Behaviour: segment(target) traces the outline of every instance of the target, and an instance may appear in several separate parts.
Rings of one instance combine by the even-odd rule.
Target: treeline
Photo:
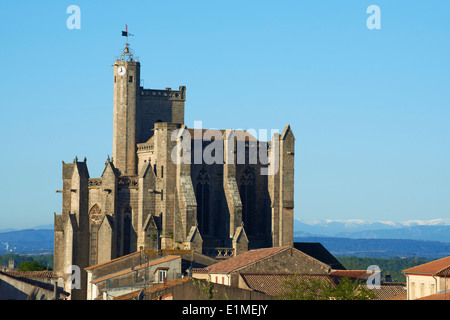
[[[15,269],[16,268],[21,264],[25,262],[37,262],[42,265],[47,266],[48,270],[52,270],[53,268],[53,255],[21,255],[10,253],[0,256],[0,265],[3,266],[8,266],[10,260],[14,260]]]
[[[331,253],[335,256],[350,256],[367,257],[390,258],[404,257],[406,258],[421,257],[429,259],[436,259],[450,255],[450,243],[439,242],[435,241],[428,241],[401,239],[356,239],[332,237],[295,237],[293,242],[319,242]]]
[[[343,257],[336,257],[347,270],[367,270],[368,266],[375,265],[379,267],[381,271],[381,277],[384,282],[386,278],[386,275],[390,275],[393,282],[405,282],[406,278],[402,271],[403,270],[422,264],[432,261],[432,260],[424,258],[380,258],[364,257],[347,256]]]

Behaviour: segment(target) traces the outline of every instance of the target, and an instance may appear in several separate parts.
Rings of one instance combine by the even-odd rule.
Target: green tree
[[[47,266],[46,266],[42,264],[37,261],[27,261],[20,263],[17,268],[18,271],[43,271],[48,269]]]
[[[35,256],[23,255],[19,255],[12,253],[8,253],[0,257],[0,264],[3,266],[8,266],[9,260],[13,260],[15,261],[15,265],[19,265],[24,262],[27,261],[31,262],[33,261],[37,261],[41,264],[48,266],[48,270],[52,270],[53,264],[53,255],[39,255]]]
[[[368,266],[373,265],[379,266],[382,272],[381,273],[382,279],[388,274],[390,274],[393,282],[405,282],[406,278],[402,271],[402,270],[426,263],[433,260],[422,258],[413,257],[407,258],[385,258],[363,257],[345,256],[347,257],[338,257],[338,259],[346,269],[351,270],[366,270]]]
[[[317,278],[312,276],[302,275],[294,275],[291,276],[281,284],[281,291],[278,298],[282,300],[328,300],[327,296],[327,292],[330,292],[333,288],[334,284],[330,278]]]
[[[290,276],[292,277],[282,283],[282,288],[281,292],[278,296],[279,299],[286,300],[371,300],[376,297],[375,293],[364,286],[358,281],[353,281],[346,277],[341,278],[335,283],[330,277],[317,277],[305,275]]]
[[[353,281],[346,277],[342,277],[338,283],[335,289],[331,291],[330,299],[331,298],[338,300],[373,300],[376,296],[374,292],[366,287],[359,281]]]

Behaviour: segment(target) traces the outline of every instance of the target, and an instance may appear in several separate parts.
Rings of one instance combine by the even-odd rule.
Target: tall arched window
[[[93,265],[97,264],[98,260],[98,231],[101,220],[101,210],[100,208],[96,203],[91,209],[89,213],[90,223],[90,238],[89,261],[89,265]]]
[[[210,209],[209,198],[210,189],[209,182],[209,176],[207,172],[204,167],[200,171],[196,181],[196,189],[197,211],[197,217],[198,227],[201,234],[205,235],[210,233],[209,226]]]
[[[249,167],[247,167],[242,174],[239,180],[239,189],[242,205],[242,219],[244,223],[244,227],[248,235],[253,234],[255,225],[254,216],[255,199],[254,178],[253,170]]]
[[[123,255],[127,255],[127,254],[131,253],[131,242],[132,220],[132,209],[130,205],[125,205],[127,206],[124,206],[122,214],[123,218]]]

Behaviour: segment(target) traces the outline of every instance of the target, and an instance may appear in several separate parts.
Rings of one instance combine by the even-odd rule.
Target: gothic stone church
[[[223,160],[208,165],[205,161],[173,162],[172,153],[180,139],[173,139],[173,131],[179,132],[178,137],[191,136],[192,151],[196,147],[205,150],[211,142],[201,138],[206,130],[187,128],[184,124],[184,105],[186,97],[186,88],[182,86],[177,90],[144,89],[140,84],[140,64],[126,44],[121,57],[116,58],[113,67],[113,143],[112,158],[107,160],[101,177],[90,178],[86,162],[76,159],[71,163],[62,163],[62,213],[54,216],[55,245],[54,266],[56,274],[69,275],[70,266],[75,265],[82,269],[143,249],[172,249],[193,250],[213,257],[220,253],[231,256],[256,248],[293,245],[294,136],[288,124],[281,134],[275,134],[270,142],[259,141],[247,131],[226,129],[217,131],[223,137],[216,138],[225,149]],[[259,161],[249,161],[252,148],[266,147],[266,153],[270,155],[276,145],[278,149],[272,158],[278,163],[274,174],[260,174],[267,166]],[[244,144],[245,161],[236,161],[238,150],[227,150],[240,141]],[[194,150],[190,153],[194,161]]]

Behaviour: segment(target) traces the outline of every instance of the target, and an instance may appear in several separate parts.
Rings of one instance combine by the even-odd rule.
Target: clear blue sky
[[[54,192],[62,188],[61,163],[86,156],[91,177],[100,177],[107,155],[112,153],[112,63],[125,43],[121,33],[126,23],[134,36],[129,40],[141,62],[145,88],[158,88],[187,86],[186,124],[192,128],[194,121],[202,120],[204,128],[283,129],[289,122],[296,136],[295,175],[295,217],[302,219],[345,219],[394,220],[450,218],[450,40],[450,1],[371,0],[315,1],[282,0],[278,1],[193,1],[1,1],[1,32],[0,120],[2,181],[1,186],[0,228],[25,228],[53,222],[53,212],[61,213],[61,194]],[[71,30],[66,27],[67,6],[77,4],[81,10],[81,30]],[[366,8],[373,3],[381,8],[381,30],[368,30]]]

